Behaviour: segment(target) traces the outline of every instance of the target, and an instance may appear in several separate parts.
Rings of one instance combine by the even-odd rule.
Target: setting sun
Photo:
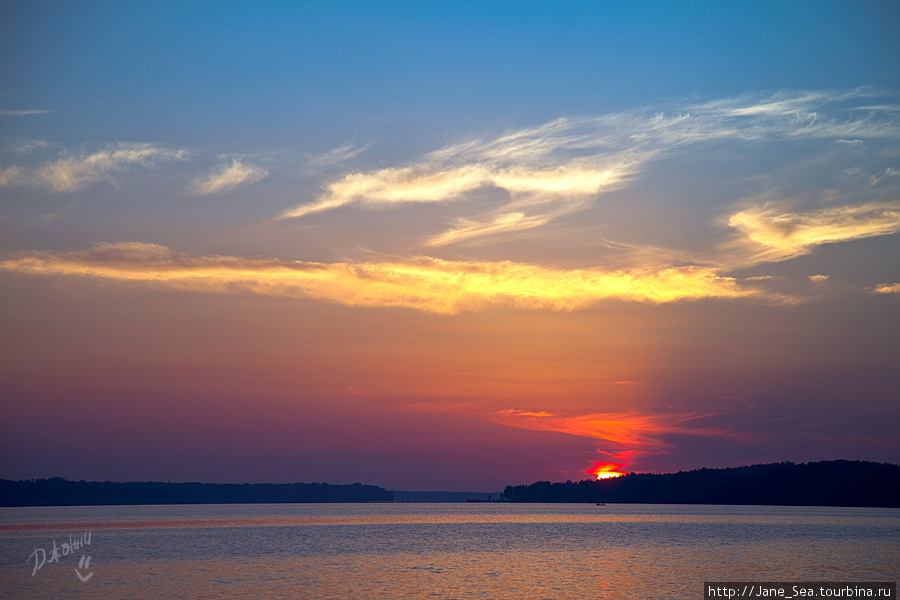
[[[616,463],[592,461],[595,465],[586,471],[586,474],[595,475],[597,480],[608,479],[619,477],[625,474],[616,470],[624,466],[625,465]]]

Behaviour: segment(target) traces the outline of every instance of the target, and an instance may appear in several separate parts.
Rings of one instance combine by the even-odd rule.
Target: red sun
[[[586,474],[595,475],[598,480],[618,477],[624,475],[624,473],[617,470],[625,467],[627,463],[618,463],[595,461],[591,461],[595,465],[586,471]]]

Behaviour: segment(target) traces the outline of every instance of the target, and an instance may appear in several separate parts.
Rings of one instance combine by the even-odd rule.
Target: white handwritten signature
[[[52,542],[52,547],[49,552],[43,548],[35,548],[26,561],[26,565],[34,558],[33,576],[46,564],[59,562],[60,557],[65,557],[91,544],[91,531],[87,531],[75,538],[70,535],[68,542],[63,542],[58,547],[55,537]],[[87,582],[93,575],[93,571],[83,575],[81,570],[86,571],[90,566],[91,556],[87,554],[82,554],[75,572],[81,582]]]

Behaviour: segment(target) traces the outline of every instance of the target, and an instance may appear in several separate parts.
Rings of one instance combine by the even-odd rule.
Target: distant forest
[[[720,469],[703,469],[665,474],[629,474],[613,479],[558,483],[542,481],[526,485],[507,486],[497,500],[509,502],[580,503],[636,503],[882,507],[900,507],[900,465],[870,462],[838,460],[799,464],[787,462]],[[264,484],[169,483],[157,482],[89,482],[53,478],[21,481],[0,480],[0,507],[93,505],[364,502],[391,502],[396,498],[393,492],[371,485],[333,485],[322,483]],[[424,501],[418,496],[404,496],[412,492],[398,492],[400,500]],[[457,501],[470,494],[452,496]]]
[[[882,507],[900,507],[900,465],[860,461],[837,460],[798,464],[788,462],[719,469],[703,469],[666,474],[629,474],[612,479],[557,483],[542,481],[527,485],[507,486],[502,494],[502,500],[514,502],[573,503],[585,502],[687,504]]]
[[[263,484],[168,483],[160,482],[98,482],[72,481],[61,478],[19,481],[0,480],[0,506],[6,507],[165,504],[287,503],[364,502],[393,502],[393,494],[383,488],[357,483],[350,485],[331,485],[323,483]]]

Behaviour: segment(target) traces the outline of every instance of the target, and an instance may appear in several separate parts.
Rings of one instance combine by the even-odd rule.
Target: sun
[[[624,463],[602,462],[598,461],[590,461],[594,463],[594,466],[586,471],[586,474],[595,475],[597,480],[609,479],[619,477],[625,474],[617,470],[627,465]]]

